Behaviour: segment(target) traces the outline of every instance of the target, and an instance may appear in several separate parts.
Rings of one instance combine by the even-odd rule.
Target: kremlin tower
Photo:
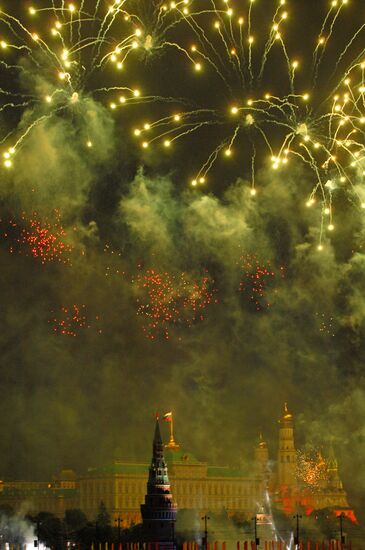
[[[285,402],[283,414],[280,420],[279,437],[278,462],[277,473],[277,483],[280,489],[284,489],[290,493],[295,492],[297,483],[297,455],[294,440],[294,434],[293,415],[288,410],[287,404]]]
[[[175,550],[175,527],[177,507],[172,498],[166,463],[164,457],[164,450],[160,431],[159,420],[157,416],[156,420],[155,431],[153,443],[153,451],[148,480],[144,504],[141,504],[141,511],[143,526],[144,537],[147,542],[151,542],[158,543],[159,547],[165,550]]]
[[[297,453],[294,440],[294,427],[293,416],[288,409],[287,403],[285,403],[283,413],[279,423],[279,439],[276,478],[275,487],[276,485],[276,496],[278,505],[287,514],[294,512],[298,505],[297,466]]]

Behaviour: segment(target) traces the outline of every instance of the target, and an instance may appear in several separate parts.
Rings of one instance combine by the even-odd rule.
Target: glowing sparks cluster
[[[103,72],[107,64],[115,65],[117,69],[121,69],[126,58],[141,37],[141,31],[138,27],[138,16],[129,15],[125,8],[126,0],[115,0],[107,9],[101,0],[83,0],[79,3],[66,3],[62,0],[52,0],[52,3],[39,2],[32,6],[19,7],[12,12],[0,11],[0,69],[6,73],[5,88],[0,88],[0,113],[5,117],[8,111],[16,112],[20,123],[7,129],[0,137],[0,142],[4,147],[2,154],[4,169],[8,170],[16,166],[16,159],[27,137],[39,126],[46,126],[48,122],[56,117],[78,117],[82,127],[81,140],[85,150],[94,146],[95,129],[90,114],[90,100],[98,101],[111,90],[121,92],[120,103],[138,100],[140,90],[121,85],[119,77],[106,82]]]
[[[88,318],[86,305],[80,305],[74,304],[70,306],[63,306],[58,313],[53,312],[53,318],[49,320],[54,333],[64,336],[68,336],[75,337],[79,335],[82,330],[91,328],[92,324]],[[95,323],[99,322],[99,317],[95,317],[94,322]],[[99,334],[102,330],[98,330]]]
[[[260,261],[256,255],[250,254],[246,254],[240,257],[239,265],[241,272],[241,279],[239,285],[239,291],[243,293],[248,301],[252,303],[257,311],[268,309],[271,305],[266,295],[267,291],[276,279],[284,277],[284,268],[281,266],[277,272],[271,266],[270,261],[264,262]]]
[[[169,151],[178,140],[188,138],[194,133],[200,133],[205,142],[211,144],[211,149],[192,178],[191,185],[195,187],[207,183],[209,174],[221,159],[239,158],[240,176],[251,174],[251,195],[256,195],[255,180],[256,162],[266,157],[274,171],[284,170],[291,158],[298,160],[311,170],[313,182],[305,204],[311,208],[317,201],[321,206],[321,232],[318,250],[323,250],[322,237],[324,230],[331,232],[335,229],[332,217],[332,197],[337,188],[350,187],[356,196],[358,205],[365,208],[365,191],[358,190],[364,176],[365,140],[364,128],[365,118],[365,70],[365,51],[356,41],[365,29],[363,24],[356,28],[354,34],[337,56],[332,53],[330,60],[326,53],[347,0],[336,0],[331,3],[314,44],[312,62],[302,63],[290,54],[290,49],[284,38],[290,16],[286,0],[280,0],[273,8],[271,22],[266,36],[260,36],[254,26],[256,1],[248,0],[246,6],[228,0],[218,2],[202,2],[202,10],[189,15],[188,22],[195,41],[190,47],[179,46],[181,52],[199,75],[198,87],[206,87],[206,104],[201,102],[191,110],[183,106],[179,112],[174,111],[160,119],[154,119],[143,122],[133,130],[145,150],[156,142]],[[282,74],[281,83],[273,87],[270,82],[274,72]],[[303,68],[307,87],[298,82],[297,74]],[[330,74],[322,75],[322,69],[332,64]],[[260,29],[266,27],[259,15]]]
[[[154,340],[160,335],[169,340],[172,328],[181,326],[190,327],[196,322],[204,320],[204,311],[208,305],[216,302],[214,297],[215,291],[212,287],[212,282],[207,273],[203,274],[199,280],[192,280],[185,272],[177,275],[152,269],[147,269],[140,272],[133,281],[137,289],[137,315],[144,318],[143,331],[149,339]]]
[[[111,277],[112,275],[117,276],[126,276],[126,272],[124,270],[121,266],[121,262],[120,261],[122,256],[121,252],[116,250],[109,244],[105,244],[103,251],[105,255],[107,263],[105,267],[105,277]]]
[[[358,204],[365,209],[365,191],[362,184],[365,173],[365,50],[361,44],[365,25],[360,23],[347,43],[342,45],[337,55],[328,52],[333,45],[348,0],[332,0],[321,25],[308,40],[313,39],[312,59],[299,61],[291,52],[293,45],[286,37],[289,25],[296,25],[288,0],[265,0],[266,23],[256,11],[260,1],[210,0],[112,0],[107,6],[100,0],[80,0],[76,3],[53,0],[51,4],[39,3],[10,12],[0,11],[0,67],[10,77],[4,80],[9,86],[0,89],[0,111],[4,116],[10,110],[18,114],[18,123],[0,136],[4,170],[12,168],[27,136],[36,128],[55,116],[78,116],[85,128],[81,135],[85,149],[93,146],[92,124],[89,125],[88,101],[104,101],[105,93],[110,110],[147,103],[175,106],[158,119],[154,108],[148,120],[140,120],[137,107],[136,123],[133,132],[144,150],[159,143],[165,151],[171,150],[176,142],[197,134],[206,144],[195,153],[201,157],[189,183],[195,187],[206,184],[215,166],[229,159],[241,159],[237,163],[238,176],[251,178],[251,196],[257,195],[255,176],[258,164],[268,162],[275,171],[284,170],[292,158],[309,168],[313,183],[307,194],[306,207],[320,205],[321,227],[318,249],[323,250],[322,234],[334,231],[332,199],[338,188],[351,188]],[[172,50],[191,66],[194,80],[175,97],[165,97],[161,91],[148,95],[129,81],[139,63],[154,55],[165,75],[166,69],[161,60]],[[12,90],[11,81],[23,83]],[[276,74],[280,83],[271,82]],[[127,64],[131,70],[125,73]]]
[[[308,488],[315,492],[320,490],[322,485],[328,480],[328,465],[326,460],[318,450],[312,450],[308,452],[297,450],[297,479]]]
[[[315,316],[318,324],[318,329],[321,334],[330,336],[334,337],[336,331],[335,320],[333,316],[327,314],[322,312],[323,313],[316,312]]]
[[[53,262],[60,262],[68,265],[71,261],[72,246],[67,243],[67,235],[61,224],[61,220],[59,211],[55,209],[53,220],[41,220],[39,216],[35,213],[29,217],[24,212],[19,223],[11,220],[6,224],[7,228],[3,233],[3,237],[9,241],[9,251],[12,253],[17,253],[32,257],[41,261],[42,264]]]

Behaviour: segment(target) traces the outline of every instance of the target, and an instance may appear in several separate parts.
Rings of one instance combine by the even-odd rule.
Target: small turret
[[[262,433],[260,433],[258,442],[255,448],[255,469],[258,475],[265,477],[267,474],[269,457],[267,444],[263,438]]]
[[[334,451],[333,446],[331,443],[329,450],[327,462],[328,482],[329,486],[338,490],[343,490],[342,482],[339,475],[338,468],[338,463]]]

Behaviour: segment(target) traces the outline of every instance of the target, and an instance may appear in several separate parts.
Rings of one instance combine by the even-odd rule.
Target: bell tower
[[[283,413],[280,420],[279,437],[278,464],[277,471],[277,482],[279,489],[283,489],[284,487],[291,492],[295,490],[297,482],[296,469],[297,471],[297,459],[294,438],[294,429],[293,416],[288,409],[287,403],[285,403]]]

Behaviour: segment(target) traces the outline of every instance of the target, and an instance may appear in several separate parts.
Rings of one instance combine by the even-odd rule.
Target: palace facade
[[[339,475],[337,462],[332,451],[322,464],[317,465],[320,474],[314,483],[301,478],[298,462],[298,455],[295,445],[293,416],[285,406],[280,422],[277,461],[270,460],[267,444],[261,437],[255,449],[253,469],[250,473],[227,466],[216,466],[198,460],[175,442],[172,432],[169,441],[165,446],[165,455],[173,497],[179,509],[195,509],[200,513],[225,511],[231,516],[237,515],[250,519],[253,514],[264,511],[265,505],[265,495],[269,494],[274,505],[289,514],[301,507],[309,515],[314,509],[331,508],[337,513],[343,513],[355,520]],[[148,462],[115,461],[101,468],[90,468],[82,476],[76,476],[72,470],[65,470],[48,484],[22,481],[0,482],[0,507],[8,506],[35,514],[40,511],[48,511],[62,517],[66,509],[79,508],[92,520],[96,517],[102,500],[113,519],[122,518],[124,526],[141,522],[140,506],[144,499],[149,470]]]

